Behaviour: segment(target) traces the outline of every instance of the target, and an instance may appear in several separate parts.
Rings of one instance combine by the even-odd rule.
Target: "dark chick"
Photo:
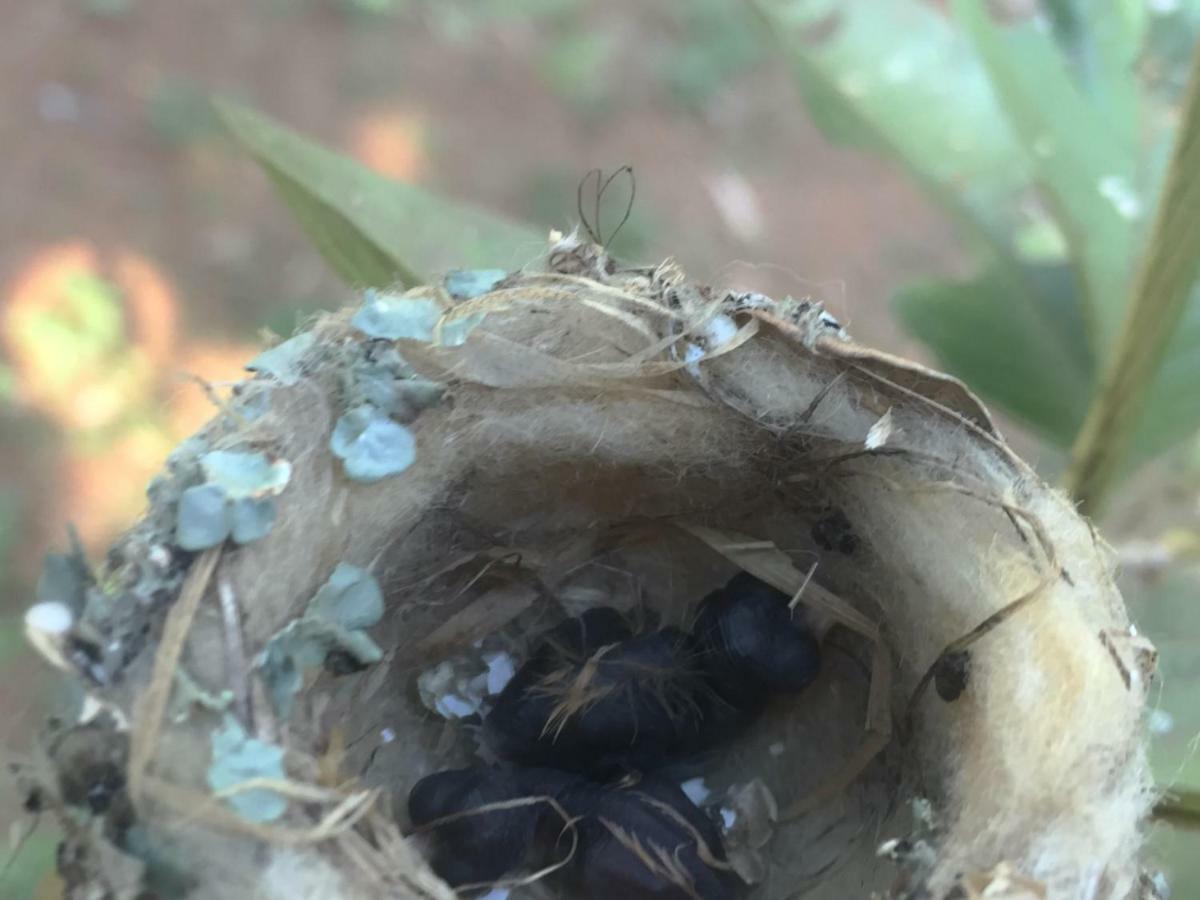
[[[734,733],[761,710],[771,692],[798,690],[812,681],[819,667],[819,647],[813,635],[788,607],[788,597],[749,575],[740,575],[702,601],[691,634],[670,627],[632,637],[616,611],[601,607],[559,625],[549,633],[501,694],[483,725],[484,743],[501,759],[526,765],[548,765],[605,778],[629,771],[646,772],[703,751]]]
[[[699,732],[700,713],[695,696],[701,685],[694,663],[690,636],[677,629],[662,629],[633,637],[618,611],[601,606],[561,624],[543,636],[538,647],[497,698],[484,723],[484,742],[498,757],[527,766],[549,766],[601,776],[657,767]]]
[[[801,610],[790,610],[788,595],[745,573],[740,573],[721,588],[708,594],[701,602],[692,631],[708,680],[716,699],[708,708],[711,712],[705,729],[707,742],[721,740],[720,723],[731,727],[758,714],[772,693],[800,691],[814,680],[820,669],[820,647]]]
[[[711,821],[671,782],[650,775],[626,790],[580,784],[560,796],[569,813],[580,816],[578,847],[570,865],[557,878],[571,897],[598,900],[620,897],[624,900],[726,900],[735,896],[740,883],[728,867],[719,833]]]
[[[434,871],[451,886],[491,883],[522,867],[528,857],[545,804],[534,804],[487,812],[474,812],[477,808],[525,796],[524,786],[510,773],[497,769],[469,768],[437,772],[418,781],[408,797],[409,817],[414,826],[420,828],[443,818],[459,817],[430,829],[431,851],[428,858]]]
[[[437,773],[419,781],[409,797],[410,818],[417,827],[457,813],[462,817],[432,829],[433,849],[429,859],[436,873],[453,886],[490,883],[515,874],[563,863],[545,877],[572,897],[592,899],[619,897],[635,900],[723,900],[733,896],[737,881],[728,871],[718,830],[673,783],[651,776],[626,789],[599,784],[573,774],[542,768],[499,769],[479,767]],[[485,803],[551,796],[557,803],[535,802],[500,811],[473,812]]]

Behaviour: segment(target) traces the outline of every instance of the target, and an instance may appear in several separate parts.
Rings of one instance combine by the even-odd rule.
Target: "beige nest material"
[[[483,679],[455,668],[458,659],[520,659],[533,633],[599,601],[666,623],[685,623],[696,599],[741,569],[785,592],[818,624],[827,660],[814,686],[771,707],[704,775],[729,812],[730,859],[752,896],[1101,899],[1137,896],[1143,821],[1152,800],[1141,724],[1154,651],[1130,626],[1106,547],[1071,506],[1010,451],[976,398],[954,379],[857,345],[817,303],[693,285],[673,264],[624,268],[592,245],[557,235],[545,259],[516,273],[454,272],[443,283],[394,294],[369,293],[360,308],[319,317],[308,330],[262,355],[207,428],[179,447],[149,491],[149,511],[92,572],[77,553],[53,559],[28,627],[38,648],[85,687],[82,716],[45,737],[41,764],[22,771],[69,826],[60,865],[71,898],[158,895],[198,897],[448,897],[399,811],[412,783],[429,772],[477,759],[472,729],[450,719],[487,701]],[[563,715],[588,702],[586,683],[543,685],[563,695]],[[671,859],[641,845],[638,854],[668,869]],[[529,878],[531,895],[546,894],[549,881]],[[111,789],[75,784],[82,771]]]

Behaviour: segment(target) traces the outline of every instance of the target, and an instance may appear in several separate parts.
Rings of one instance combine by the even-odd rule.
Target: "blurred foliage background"
[[[861,341],[949,368],[987,399],[1015,445],[1099,521],[1122,562],[1122,583],[1140,628],[1159,644],[1161,675],[1149,720],[1156,777],[1175,794],[1172,817],[1154,825],[1154,851],[1177,897],[1200,896],[1200,759],[1200,643],[1200,296],[1200,94],[1188,88],[1200,27],[1200,0],[660,0],[205,0],[167,5],[135,0],[0,0],[0,172],[0,739],[11,754],[54,699],[53,680],[21,642],[20,612],[34,598],[42,554],[65,543],[68,520],[94,555],[140,511],[143,486],[170,448],[210,416],[212,395],[236,378],[267,332],[285,336],[310,312],[350,300],[352,287],[410,279],[455,264],[516,268],[539,253],[539,234],[576,223],[576,186],[586,170],[631,164],[637,172],[637,203],[613,250],[641,261],[675,255],[695,279],[822,299]],[[0,896],[56,896],[50,829],[34,829],[7,785],[0,789],[0,821],[12,821]]]

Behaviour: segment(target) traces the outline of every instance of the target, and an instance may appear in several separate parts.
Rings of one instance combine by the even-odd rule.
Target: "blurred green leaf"
[[[1188,65],[1200,31],[1200,3],[1195,0],[1148,4],[1148,19],[1145,30],[1144,42],[1138,62],[1138,73],[1151,95],[1176,101],[1186,85]]]
[[[1166,346],[1161,364],[1147,391],[1147,398],[1139,419],[1130,450],[1131,462],[1144,460],[1193,435],[1200,424],[1200,289],[1193,288],[1185,309]]]
[[[603,111],[611,97],[612,79],[610,71],[615,49],[619,43],[614,34],[593,29],[586,31],[571,30],[548,41],[541,52],[538,68],[544,82],[557,94],[583,112],[598,113]]]
[[[1134,248],[1134,226],[1144,213],[1145,201],[1137,182],[1137,100],[1127,97],[1132,89],[1131,72],[1124,80],[1129,83],[1118,90],[1116,72],[1106,80],[1111,89],[1091,97],[1085,96],[1068,71],[1067,61],[1048,31],[1034,23],[1005,27],[994,21],[983,0],[955,0],[954,9],[976,46],[1010,122],[1019,135],[1039,187],[1050,202],[1062,227],[1086,288],[1092,341],[1100,357],[1112,350],[1128,292]],[[1128,53],[1114,37],[1110,57]]]
[[[1081,329],[1073,322],[1077,308],[1071,295],[1069,279],[1055,269],[1031,270],[1028,282],[1043,285],[1039,296],[1046,299],[1036,306],[1028,302],[1029,287],[1013,280],[1007,268],[995,267],[974,280],[965,282],[935,281],[903,289],[895,299],[898,314],[909,331],[932,348],[940,363],[984,396],[1058,445],[1069,446],[1085,414],[1091,391],[1091,368]]]
[[[504,219],[444,199],[416,187],[388,180],[351,160],[312,143],[249,108],[229,101],[216,101],[217,113],[238,145],[259,161],[298,221],[336,272],[354,287],[393,287],[398,281],[408,286],[428,281],[434,272],[454,266],[510,265],[536,254],[545,243],[539,234]]]
[[[207,95],[200,86],[190,81],[176,78],[169,78],[156,85],[149,101],[147,112],[150,126],[163,140],[172,145],[181,146],[212,138],[220,129]]]
[[[679,34],[677,40],[667,41],[653,57],[658,74],[681,104],[700,110],[723,88],[735,78],[754,67],[762,58],[762,44],[752,21],[740,3],[731,3],[726,0],[674,0],[659,5],[659,12],[669,16],[669,29]]]
[[[833,139],[877,150],[903,165],[951,213],[1004,257],[1010,254],[1010,237],[1020,217],[1018,202],[1031,181],[1027,162],[1000,110],[988,77],[965,37],[933,5],[909,0],[876,0],[870,3],[845,4],[836,0],[755,0],[756,5],[784,46],[814,121]]]
[[[1074,445],[1065,485],[1082,509],[1097,514],[1122,470],[1194,431],[1200,423],[1200,404],[1195,396],[1200,379],[1200,315],[1197,305],[1197,283],[1200,278],[1200,51],[1193,58],[1188,91],[1181,113],[1176,142],[1150,238],[1127,308],[1123,309],[1117,344],[1105,368],[1088,415]]]
[[[1133,76],[1145,36],[1148,16],[1146,0],[1043,0],[1042,5],[1050,18],[1057,43],[1069,60],[1077,82],[1084,94],[1107,110],[1115,121],[1134,123],[1138,120],[1140,102],[1137,79]]]

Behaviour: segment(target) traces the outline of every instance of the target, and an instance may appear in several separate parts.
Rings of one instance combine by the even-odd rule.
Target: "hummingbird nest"
[[[21,777],[65,823],[59,866],[69,897],[453,897],[428,865],[403,803],[417,780],[447,766],[477,764],[489,678],[529,653],[532,634],[600,603],[666,626],[688,627],[696,600],[743,570],[802,605],[822,643],[821,673],[802,693],[781,695],[707,765],[702,777],[746,897],[1115,899],[1138,896],[1143,821],[1153,799],[1142,722],[1154,651],[1132,628],[1113,580],[1113,555],[1072,505],[1011,452],[976,398],[954,379],[855,344],[818,303],[694,285],[674,264],[625,268],[589,242],[555,235],[546,257],[518,272],[454,272],[436,286],[368,295],[360,307],[318,317],[307,330],[261,355],[207,428],[179,447],[149,491],[149,510],[93,571],[77,553],[51,559],[27,628],[41,651],[83,686],[83,708],[48,731]],[[513,896],[556,896],[553,879],[524,872]],[[554,684],[569,715],[580,684]]]

